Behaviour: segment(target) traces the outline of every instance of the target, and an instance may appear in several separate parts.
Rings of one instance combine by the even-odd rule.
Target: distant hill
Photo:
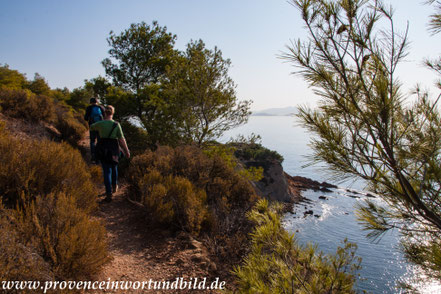
[[[298,110],[297,107],[285,107],[283,108],[273,108],[257,111],[252,113],[253,116],[291,116],[297,114]]]

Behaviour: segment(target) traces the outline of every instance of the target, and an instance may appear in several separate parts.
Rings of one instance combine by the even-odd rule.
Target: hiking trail
[[[131,202],[127,198],[127,185],[119,182],[119,189],[114,195],[111,203],[99,203],[98,209],[93,215],[103,223],[107,231],[108,250],[111,260],[96,277],[95,281],[117,281],[148,282],[151,278],[153,287],[153,282],[169,281],[173,282],[179,277],[189,282],[191,278],[200,280],[206,277],[209,286],[217,266],[210,260],[207,248],[201,243],[185,233],[179,233],[175,237],[171,231],[154,227],[149,223],[142,208]],[[197,290],[122,290],[106,290],[91,293],[192,293]],[[78,144],[87,151],[86,160],[90,165],[89,132]],[[105,191],[103,183],[98,183],[101,192]],[[198,293],[217,293],[212,291],[205,290]],[[98,197],[97,202],[105,198]]]

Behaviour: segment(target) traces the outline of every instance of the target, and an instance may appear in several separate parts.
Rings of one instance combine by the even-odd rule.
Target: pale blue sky
[[[225,57],[231,59],[233,65],[229,73],[237,85],[237,94],[240,99],[250,99],[254,101],[252,109],[256,110],[273,107],[282,107],[307,103],[313,105],[317,99],[307,87],[306,83],[299,77],[290,75],[292,67],[276,57],[291,40],[305,36],[303,26],[297,10],[284,0],[225,0],[221,1],[205,0],[77,0],[73,1],[63,0],[0,0],[0,64],[8,63],[12,68],[27,74],[31,80],[36,71],[45,77],[51,87],[67,87],[72,89],[83,85],[83,80],[105,74],[100,61],[107,56],[108,47],[106,39],[112,29],[116,34],[128,28],[131,23],[144,21],[149,24],[156,19],[161,26],[167,26],[169,31],[177,35],[177,47],[183,49],[190,39],[202,39],[210,49],[218,45]],[[432,86],[435,76],[421,66],[421,59],[426,56],[436,57],[441,51],[441,35],[431,36],[426,29],[430,8],[421,4],[422,0],[390,0],[396,11],[396,27],[404,29],[408,19],[410,23],[411,54],[406,64],[400,67],[400,74],[407,90],[418,81],[427,87]]]

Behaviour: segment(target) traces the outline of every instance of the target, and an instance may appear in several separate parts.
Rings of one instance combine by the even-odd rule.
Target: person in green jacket
[[[98,132],[100,140],[103,139],[105,140],[109,139],[117,141],[119,146],[126,157],[130,159],[130,153],[120,124],[114,121],[113,117],[115,110],[113,106],[109,105],[105,107],[104,116],[103,120],[95,123],[90,126],[90,130]],[[112,193],[116,192],[118,188],[118,172],[117,167],[118,163],[101,159],[100,159],[102,166],[104,178],[104,183],[106,190],[106,196],[105,201],[109,203],[112,199]],[[119,154],[119,148],[117,147],[117,154]]]

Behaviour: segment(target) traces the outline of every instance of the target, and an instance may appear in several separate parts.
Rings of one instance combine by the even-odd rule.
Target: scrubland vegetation
[[[108,260],[104,226],[91,218],[90,214],[96,206],[95,199],[97,192],[91,176],[97,171],[90,171],[79,152],[67,144],[47,141],[20,140],[9,136],[1,124],[0,133],[0,151],[2,162],[0,166],[0,194],[2,202],[0,208],[0,229],[2,237],[0,255],[0,279],[5,280],[30,280],[77,279],[89,277],[98,271]]]
[[[335,255],[325,255],[317,253],[317,249],[313,245],[303,246],[299,245],[294,236],[283,229],[281,222],[281,206],[276,204],[271,205],[264,199],[259,201],[251,211],[247,213],[247,217],[255,224],[251,234],[251,251],[240,266],[235,267],[234,272],[238,279],[237,292],[243,293],[355,293],[353,289],[356,279],[356,272],[360,267],[361,260],[355,256],[356,245],[345,242],[344,247],[339,247]]]
[[[88,167],[78,149],[74,148],[87,130],[80,111],[59,99],[59,90],[51,90],[43,78],[37,75],[33,81],[29,81],[17,71],[1,66],[0,71],[0,112],[7,117],[20,119],[25,123],[50,126],[58,130],[59,137],[37,140],[16,137],[6,131],[5,126],[8,120],[0,123],[0,156],[2,163],[0,167],[0,233],[2,237],[0,244],[0,280],[61,280],[92,278],[109,259],[104,225],[91,218],[91,213],[97,208],[96,199],[97,191],[95,182],[100,178],[100,170],[96,167]]]
[[[212,250],[221,258],[222,254],[235,255],[246,250],[247,230],[248,222],[245,217],[245,213],[252,207],[257,199],[254,189],[246,178],[239,174],[219,156],[210,157],[197,147],[191,146],[181,146],[176,148],[166,147],[161,147],[154,151],[148,150],[143,154],[133,158],[128,174],[130,197],[144,205],[150,220],[180,230],[184,230],[196,236],[202,236],[208,238],[209,242],[216,243]]]
[[[249,101],[239,102],[235,94],[233,81],[227,76],[230,63],[217,48],[207,49],[202,41],[190,42],[185,53],[173,48],[175,37],[154,22],[152,26],[141,23],[133,25],[119,36],[112,33],[108,40],[112,59],[104,59],[103,64],[111,81],[101,77],[86,81],[84,86],[71,91],[67,89],[51,89],[43,78],[36,73],[34,80],[29,80],[22,74],[6,65],[0,67],[0,111],[6,118],[16,118],[25,122],[55,128],[59,135],[50,139],[36,140],[14,137],[8,134],[3,124],[0,131],[0,156],[3,163],[0,167],[0,234],[4,237],[0,243],[0,280],[42,280],[91,278],[109,260],[104,226],[91,216],[96,208],[96,183],[102,181],[99,168],[87,166],[76,146],[88,128],[82,118],[90,97],[99,97],[103,103],[116,105],[117,114],[134,157],[121,160],[120,167],[128,186],[128,198],[142,207],[146,222],[173,233],[184,232],[204,242],[216,262],[227,265],[227,271],[247,257],[242,266],[236,268],[237,285],[242,293],[259,289],[265,293],[279,287],[289,292],[298,281],[296,275],[300,273],[300,283],[309,289],[328,289],[332,294],[352,288],[354,279],[347,267],[354,261],[353,246],[338,251],[336,257],[324,257],[311,247],[305,248],[298,246],[280,224],[280,216],[269,208],[267,202],[259,202],[253,183],[262,179],[265,164],[280,163],[283,159],[278,153],[268,150],[253,139],[237,141],[224,145],[214,141],[224,132],[247,121],[249,114]],[[137,77],[129,75],[127,66],[132,66],[141,72]],[[244,161],[259,163],[247,167]],[[152,50],[143,50],[154,43]],[[126,58],[133,58],[128,64]]]
[[[21,118],[33,123],[45,123],[53,125],[57,128],[61,136],[59,139],[66,141],[75,146],[79,140],[87,129],[87,126],[82,118],[83,109],[75,108],[65,100],[70,94],[66,88],[63,97],[59,97],[63,90],[51,90],[43,78],[37,75],[34,81],[28,81],[24,75],[15,70],[9,69],[9,66],[0,66],[0,108],[1,112],[8,116],[16,118]],[[87,96],[82,98],[86,100]]]

